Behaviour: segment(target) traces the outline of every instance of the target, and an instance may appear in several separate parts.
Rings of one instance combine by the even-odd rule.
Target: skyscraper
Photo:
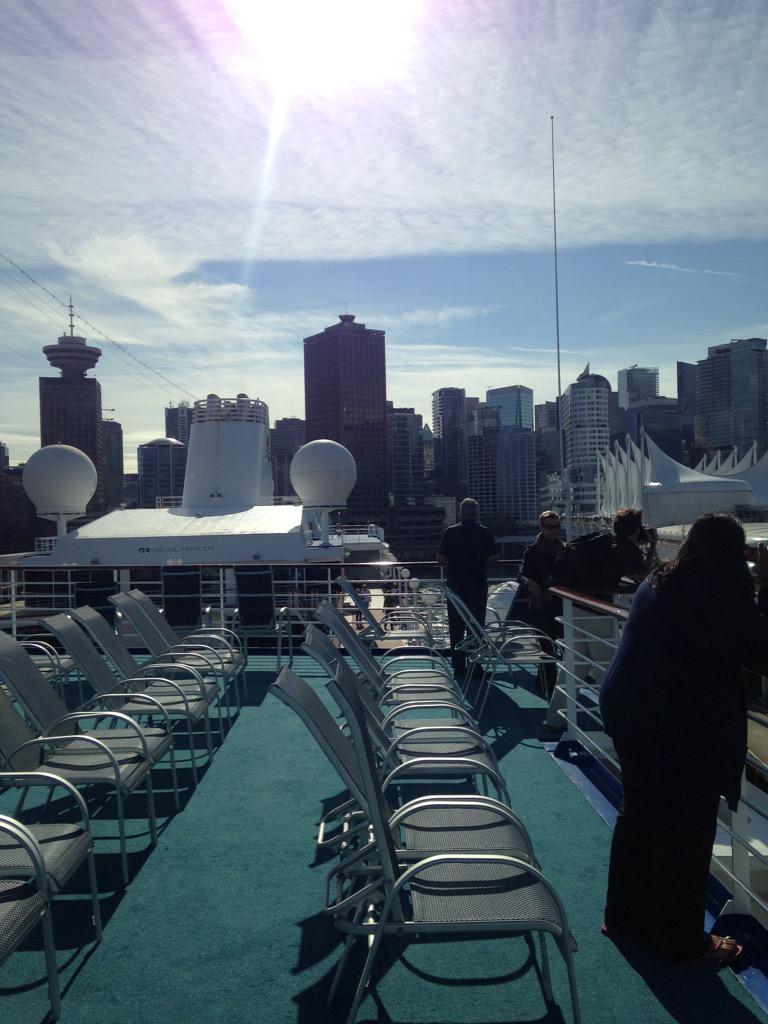
[[[488,389],[486,393],[486,403],[495,406],[499,409],[501,426],[514,426],[533,430],[534,426],[533,407],[533,393],[530,388],[519,385],[510,386]]]
[[[189,402],[181,401],[177,404],[171,403],[165,409],[165,437],[174,438],[186,445],[189,445],[189,436],[191,424],[191,408]]]
[[[699,361],[696,384],[695,438],[697,450],[711,454],[720,449],[737,445],[741,454],[756,440],[759,456],[764,453],[768,444],[768,354],[766,350],[766,339],[760,338],[733,339],[730,343],[709,347],[707,357]]]
[[[393,505],[400,506],[422,504],[425,492],[424,451],[422,417],[411,408],[395,408],[391,402],[387,402],[388,491]]]
[[[533,404],[533,391],[520,384],[487,390],[486,404],[498,410],[499,424],[496,440],[496,484],[498,512],[523,522],[534,521],[536,514],[536,485]]]
[[[9,468],[10,463],[9,456],[9,449],[7,444],[3,442],[0,442],[0,472],[1,472]]]
[[[150,442],[139,446],[137,450],[139,487],[139,506],[145,508],[152,508],[156,506],[158,498],[178,498],[180,503],[183,493],[188,447],[175,439],[167,438],[158,438]]]
[[[340,314],[339,322],[304,340],[305,401],[307,441],[323,438],[334,440],[347,447],[355,459],[357,467],[357,482],[348,500],[346,517],[349,522],[374,521],[382,525],[386,523],[388,505],[386,487],[386,408],[385,335],[383,331],[366,328],[365,324],[355,323],[354,314]]]
[[[294,455],[306,441],[306,420],[294,417],[286,417],[275,421],[275,426],[270,431],[270,459],[272,467],[274,486],[274,492],[276,496],[293,496],[295,492],[290,481],[290,465]]]
[[[124,470],[122,426],[119,422],[109,419],[102,422],[104,456],[103,460],[104,468],[104,499],[106,512],[117,508],[123,503],[123,480]]]
[[[567,387],[562,397],[562,419],[566,473],[571,492],[574,509],[577,514],[591,515],[597,511],[597,478],[598,454],[604,453],[608,447],[610,435],[609,418],[609,397],[612,392],[609,381],[603,376],[591,373],[589,363],[576,381]]]
[[[618,371],[618,406],[625,410],[634,402],[644,399],[658,397],[659,391],[659,367],[641,367],[635,365]]]
[[[70,445],[83,451],[93,462],[98,474],[97,490],[88,506],[89,513],[100,512],[104,503],[104,477],[101,388],[97,379],[85,377],[86,371],[94,367],[101,355],[101,350],[86,344],[86,338],[74,335],[74,315],[70,302],[70,323],[69,334],[60,336],[57,344],[43,347],[43,352],[51,365],[60,370],[60,377],[39,377],[40,421],[41,447],[60,443]]]
[[[695,425],[697,365],[679,361],[677,361],[677,393],[678,407],[681,419],[682,445],[682,461],[687,465],[692,466],[698,461],[695,451]]]
[[[463,388],[445,387],[432,393],[432,429],[435,441],[435,463],[434,476],[447,482],[452,491],[467,491],[467,427],[466,394]]]

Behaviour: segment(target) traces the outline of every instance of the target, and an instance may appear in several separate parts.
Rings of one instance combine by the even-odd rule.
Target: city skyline
[[[245,391],[268,402],[273,419],[304,415],[301,391],[302,340],[346,311],[387,335],[387,391],[395,407],[412,407],[431,423],[430,396],[439,387],[463,387],[469,396],[516,383],[532,388],[537,404],[555,397],[549,115],[556,120],[563,388],[589,363],[615,385],[616,371],[633,363],[660,367],[660,394],[675,396],[675,360],[699,361],[710,346],[768,334],[765,311],[768,219],[762,200],[766,144],[761,99],[762,62],[754,42],[768,27],[765,5],[747,1],[726,15],[719,4],[702,2],[692,20],[676,3],[637,4],[629,12],[607,1],[564,0],[533,12],[502,3],[440,5],[434,2],[378,4],[380,23],[362,22],[344,8],[367,61],[360,61],[332,18],[345,4],[328,1],[322,26],[305,17],[321,48],[343,48],[331,80],[304,43],[302,76],[284,49],[287,27],[276,17],[266,26],[239,0],[205,4],[189,1],[154,9],[151,23],[137,4],[82,5],[53,13],[4,3],[4,140],[3,251],[84,316],[185,391],[175,391],[77,321],[76,330],[105,352],[97,372],[106,405],[123,425],[130,469],[138,444],[162,433],[162,408],[170,401]],[[64,331],[67,314],[5,263],[0,263],[0,325],[5,359],[0,435],[17,463],[39,446],[36,382],[45,369],[39,350]],[[259,49],[258,36],[269,38],[285,65],[276,69]]]

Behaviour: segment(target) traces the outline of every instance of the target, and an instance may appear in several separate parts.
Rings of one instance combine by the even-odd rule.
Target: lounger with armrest
[[[40,924],[42,932],[47,974],[50,1006],[50,1020],[55,1021],[60,1017],[61,1001],[52,929],[47,876],[44,861],[36,841],[29,831],[13,819],[0,814],[0,845],[12,844],[18,848],[18,855],[14,857],[17,865],[6,872],[0,865],[0,966]]]
[[[22,754],[33,750],[44,756],[41,769],[58,775],[75,785],[101,784],[113,788],[116,797],[123,878],[128,881],[127,853],[123,806],[124,798],[144,784],[152,844],[157,841],[157,832],[151,769],[173,750],[173,740],[169,728],[142,727],[128,715],[108,706],[110,700],[124,701],[125,694],[103,695],[91,704],[103,704],[98,710],[86,707],[70,713],[35,667],[24,650],[10,637],[0,632],[0,676],[32,725],[33,731],[0,687],[0,769],[30,770],[41,764],[38,755],[22,760]],[[175,764],[171,761],[174,795],[178,797]],[[167,714],[155,703],[157,717],[167,719]],[[152,699],[146,696],[141,698],[149,705]]]
[[[195,667],[182,664],[149,662],[139,666],[103,617],[93,609],[86,607],[73,610],[69,616],[61,614],[43,619],[42,623],[59,642],[97,694],[126,691],[125,702],[119,708],[129,715],[152,715],[152,705],[147,705],[144,697],[149,696],[158,703],[170,717],[182,719],[185,723],[189,742],[193,782],[198,783],[192,724],[203,721],[209,760],[213,752],[208,710],[219,697],[219,690],[213,683],[206,683]],[[97,643],[113,668],[104,659],[96,648]],[[135,701],[133,694],[141,695]]]

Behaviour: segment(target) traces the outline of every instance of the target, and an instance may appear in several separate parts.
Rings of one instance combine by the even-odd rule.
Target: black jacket
[[[747,737],[746,694],[741,667],[768,672],[768,618],[755,603],[750,584],[724,586],[703,568],[693,567],[675,572],[661,589],[654,589],[647,580],[638,587],[618,649],[599,693],[605,731],[611,736],[636,746],[656,769],[665,771],[692,786],[712,785],[734,809],[738,803],[741,775],[745,761]]]

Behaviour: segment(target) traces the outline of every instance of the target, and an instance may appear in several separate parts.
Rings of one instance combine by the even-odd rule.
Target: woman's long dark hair
[[[649,582],[656,589],[662,589],[677,576],[702,570],[718,580],[724,587],[737,589],[752,583],[745,557],[745,534],[741,525],[731,514],[707,513],[700,516],[692,525],[675,558],[659,566],[650,577]]]

